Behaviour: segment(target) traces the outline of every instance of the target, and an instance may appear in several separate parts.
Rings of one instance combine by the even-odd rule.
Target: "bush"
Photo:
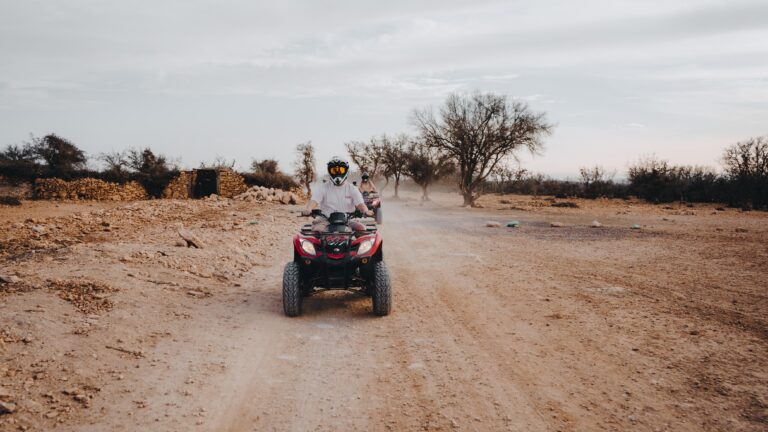
[[[270,188],[286,190],[296,189],[300,186],[293,177],[281,171],[276,160],[272,159],[266,159],[261,161],[254,160],[251,165],[253,172],[242,174],[248,186],[260,186]]]
[[[649,158],[640,161],[629,168],[629,192],[638,197],[653,202],[670,202],[674,201],[693,202],[721,202],[726,200],[728,186],[726,180],[708,168],[692,166],[672,166],[666,161],[653,158]]]
[[[282,172],[274,173],[265,173],[241,173],[245,181],[248,186],[260,186],[270,188],[286,190],[291,190],[299,187],[299,185],[293,177]]]

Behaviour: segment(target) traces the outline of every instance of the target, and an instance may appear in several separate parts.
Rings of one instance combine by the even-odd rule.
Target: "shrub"
[[[276,173],[242,173],[245,183],[249,186],[260,186],[270,188],[286,190],[291,190],[299,187],[299,185],[293,177],[287,174],[280,172]]]
[[[278,189],[289,190],[300,187],[295,178],[281,171],[277,161],[273,159],[265,159],[260,161],[252,160],[251,167],[254,172],[242,174],[248,186],[259,186]]]

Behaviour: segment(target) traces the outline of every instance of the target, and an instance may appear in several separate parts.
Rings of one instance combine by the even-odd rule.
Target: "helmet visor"
[[[328,171],[332,175],[342,175],[346,174],[347,170],[347,168],[343,166],[331,166]]]

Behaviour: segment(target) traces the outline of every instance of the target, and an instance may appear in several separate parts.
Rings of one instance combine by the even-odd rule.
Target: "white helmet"
[[[327,166],[327,170],[332,182],[337,186],[342,185],[346,179],[348,175],[349,169],[349,163],[341,157],[335,156],[328,161]]]

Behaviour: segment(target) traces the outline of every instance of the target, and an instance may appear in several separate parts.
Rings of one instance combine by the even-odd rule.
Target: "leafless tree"
[[[383,160],[384,156],[383,149],[381,145],[376,138],[372,138],[369,142],[353,141],[344,144],[352,161],[358,168],[362,172],[368,172],[371,178],[375,178],[377,175],[381,175],[383,170]]]
[[[315,156],[315,150],[310,140],[308,142],[296,145],[296,149],[297,157],[294,163],[295,169],[295,174],[300,184],[306,188],[307,196],[311,196],[311,183],[316,180],[316,172],[315,167],[316,163]]]
[[[410,138],[404,134],[400,134],[393,138],[388,137],[385,133],[378,140],[378,146],[382,151],[382,173],[387,180],[391,177],[395,181],[394,197],[399,199],[399,187],[401,179],[406,174],[407,152],[407,148]]]
[[[127,178],[129,172],[128,167],[128,162],[126,152],[122,151],[114,151],[107,153],[100,153],[97,158],[105,164],[105,172],[113,176],[118,179],[123,179]]]
[[[539,152],[543,147],[543,138],[551,133],[553,126],[547,122],[543,113],[532,112],[526,103],[518,101],[508,102],[506,97],[489,93],[476,93],[470,96],[455,93],[449,96],[440,110],[438,120],[430,108],[414,111],[413,122],[428,145],[441,149],[453,157],[457,165],[459,176],[459,187],[464,199],[464,205],[473,206],[479,195],[478,188],[504,159],[514,155],[521,149],[526,149],[533,153]]]
[[[582,192],[583,196],[590,198],[596,198],[602,196],[607,196],[611,191],[613,184],[613,180],[616,174],[615,170],[610,172],[603,167],[598,165],[590,167],[581,167],[580,172]]]
[[[451,155],[435,147],[427,145],[424,141],[413,141],[409,146],[406,152],[406,156],[405,173],[417,184],[422,187],[422,200],[426,201],[430,199],[428,193],[428,189],[430,185],[455,171],[455,166]]]
[[[517,185],[525,179],[531,173],[526,169],[522,168],[519,163],[513,165],[509,163],[499,163],[493,172],[491,176],[495,181],[497,185],[496,192],[501,193],[508,193]]]
[[[234,170],[236,163],[236,159],[228,160],[221,156],[217,155],[211,163],[205,162],[201,162],[200,168],[207,169],[225,169]]]
[[[768,136],[760,136],[751,138],[732,145],[724,150],[723,163],[727,176],[737,185],[736,192],[744,202],[750,202],[756,208],[768,207]]]

